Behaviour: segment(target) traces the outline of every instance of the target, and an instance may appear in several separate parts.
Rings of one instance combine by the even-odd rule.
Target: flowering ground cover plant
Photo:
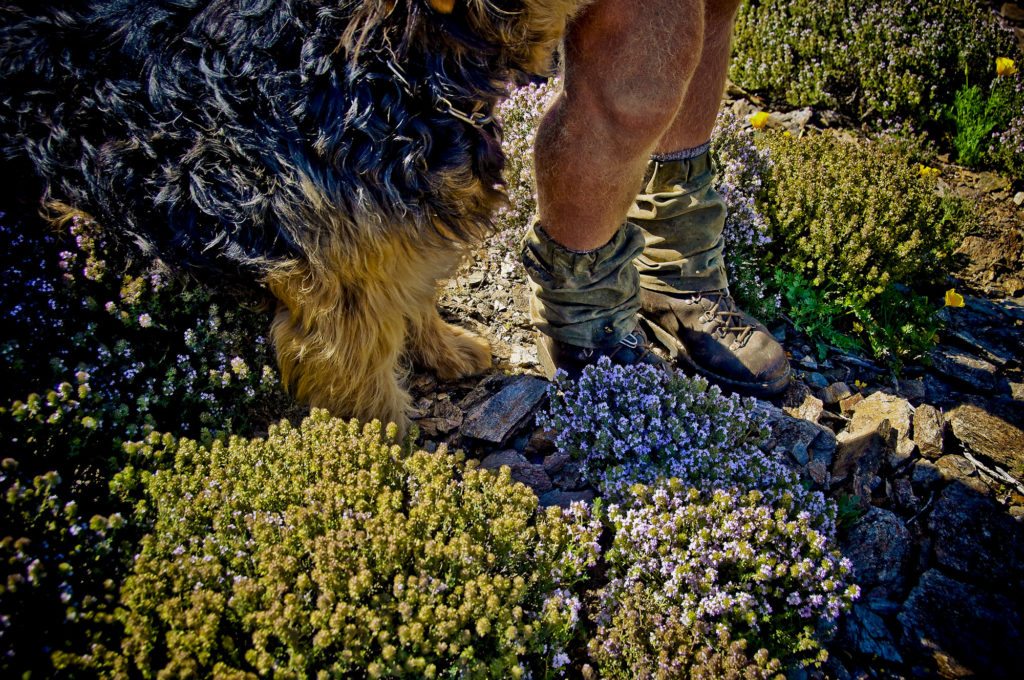
[[[786,493],[773,498],[757,490],[706,485],[697,488],[675,479],[652,486],[634,485],[623,503],[608,507],[608,521],[615,529],[613,543],[606,556],[609,582],[600,592],[595,606],[597,630],[588,647],[606,677],[686,678],[708,674],[707,662],[691,652],[694,625],[705,631],[705,644],[712,646],[716,637],[744,641],[743,649],[734,650],[731,662],[748,669],[748,676],[763,677],[781,667],[776,657],[822,661],[826,655],[816,638],[822,626],[831,626],[859,595],[857,586],[849,584],[851,564],[830,546],[835,533],[834,512],[811,512]]]
[[[830,626],[859,594],[849,582],[851,566],[831,547],[836,531],[834,504],[802,486],[794,472],[758,448],[768,434],[755,401],[725,395],[702,379],[667,373],[649,366],[617,367],[604,357],[574,381],[560,375],[550,390],[550,406],[537,421],[556,432],[555,446],[583,461],[582,470],[612,503],[606,512],[613,543],[605,558],[608,582],[599,592],[591,613],[597,627],[588,649],[605,678],[662,678],[713,677],[713,669],[742,668],[751,677],[765,677],[781,668],[779,658],[789,664],[822,660],[818,628]]]
[[[749,0],[742,5],[737,18],[730,78],[739,85],[795,107],[810,106],[836,109],[883,128],[899,128],[912,132],[929,131],[938,141],[950,127],[944,113],[953,106],[955,94],[973,86],[989,93],[1000,76],[994,66],[998,58],[1013,60],[1019,53],[1013,33],[1001,27],[986,5],[972,0],[941,0],[929,3],[896,3],[862,0],[815,2],[811,0]],[[1002,98],[991,127],[983,134],[994,146],[987,155],[988,143],[981,147],[982,155],[963,162],[992,162],[1020,176],[1020,150],[1024,143],[1019,124],[1024,99],[1016,96]],[[966,115],[953,123],[950,135],[962,134],[969,126],[977,131],[979,120]],[[1009,158],[999,149],[1010,149]]]
[[[713,131],[711,153],[717,168],[715,188],[726,202],[727,212],[723,233],[725,245],[725,257],[730,290],[745,310],[756,318],[768,321],[775,318],[779,310],[780,296],[769,287],[771,277],[767,276],[763,264],[771,243],[771,229],[760,208],[766,199],[766,187],[773,165],[769,150],[758,146],[750,130],[743,127],[740,119],[730,111],[724,110],[719,114]]]
[[[743,484],[767,489],[778,481],[781,470],[757,448],[767,436],[764,414],[757,410],[755,400],[734,395],[724,396],[720,388],[699,377],[690,378],[644,365],[635,367],[615,366],[604,356],[595,365],[586,367],[576,381],[560,373],[549,390],[550,406],[538,416],[538,424],[556,432],[556,447],[580,460],[582,473],[607,498],[615,500],[625,497],[633,483],[649,484],[672,476],[689,484]]]
[[[263,439],[216,440],[208,447],[186,439],[175,445],[174,468],[156,474],[148,484],[156,519],[122,591],[123,620],[127,634],[117,672],[136,667],[145,677],[362,677],[479,678],[558,677],[568,670],[567,646],[579,635],[581,602],[572,590],[598,558],[600,525],[582,505],[536,513],[537,499],[527,487],[511,482],[507,469],[499,474],[460,466],[461,458],[443,451],[405,453],[377,423],[360,427],[316,411],[297,429],[282,421]]]
[[[157,429],[203,436],[204,430],[246,429],[285,405],[263,333],[266,312],[239,304],[238,299],[168,278],[148,264],[130,263],[125,248],[102,239],[87,219],[74,219],[57,232],[39,223],[37,216],[0,215],[0,247],[6,265],[0,279],[0,314],[5,324],[0,344],[0,441],[4,446],[0,485],[0,523],[7,538],[0,542],[0,650],[0,673],[18,677],[28,670],[46,676],[73,674],[121,634],[113,617],[120,581],[128,569],[140,531],[132,521],[131,507],[138,499],[139,479],[161,462],[129,453],[132,443],[156,436]]]

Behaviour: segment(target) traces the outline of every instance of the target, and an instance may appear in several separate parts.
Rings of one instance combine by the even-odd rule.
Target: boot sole
[[[781,376],[769,382],[747,382],[734,380],[717,374],[697,364],[690,356],[684,345],[672,334],[641,314],[640,318],[642,323],[651,331],[652,336],[664,346],[672,360],[688,367],[694,372],[721,386],[726,386],[741,394],[757,397],[774,397],[785,391],[791,381],[792,373],[791,367],[787,366],[786,372]]]

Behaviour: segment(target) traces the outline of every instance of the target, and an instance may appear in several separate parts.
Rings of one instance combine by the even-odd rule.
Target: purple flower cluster
[[[728,206],[723,235],[731,291],[749,313],[763,320],[769,320],[777,315],[780,304],[779,294],[766,295],[766,283],[760,277],[768,247],[771,242],[770,227],[759,209],[759,200],[773,165],[769,150],[756,147],[752,134],[731,111],[723,110],[718,117],[712,138],[712,154],[717,166],[716,189]]]
[[[728,628],[734,638],[745,639],[779,657],[821,652],[814,638],[820,624],[831,624],[859,595],[859,587],[848,584],[852,565],[831,547],[834,536],[833,512],[814,511],[801,504],[797,496],[786,492],[774,497],[758,491],[729,487],[700,489],[675,479],[653,486],[635,485],[621,504],[608,507],[608,520],[615,528],[614,543],[606,554],[609,582],[599,595],[596,643],[606,646],[620,644],[623,638],[612,629],[625,623],[619,603],[626,600],[646,603],[642,606],[663,612],[665,626],[691,627],[698,622]],[[630,650],[609,648],[602,651],[610,655],[628,655]],[[652,631],[651,640],[656,642],[658,631]]]
[[[736,395],[724,396],[719,387],[709,385],[705,379],[665,373],[650,366],[616,366],[604,357],[597,364],[586,367],[578,380],[570,380],[560,373],[550,390],[550,406],[538,416],[538,424],[556,432],[556,447],[580,460],[583,475],[609,499],[625,497],[632,483],[650,484],[670,476],[702,489],[736,485],[762,489],[789,488],[796,480],[780,462],[764,454],[758,447],[766,438],[765,416],[753,399],[744,399]]]
[[[533,165],[533,150],[537,128],[544,114],[560,90],[560,80],[556,78],[541,84],[531,83],[515,90],[498,106],[497,113],[503,128],[502,149],[506,157],[505,176],[510,204],[499,211],[496,217],[498,240],[501,245],[517,252],[519,240],[536,211],[536,186]]]

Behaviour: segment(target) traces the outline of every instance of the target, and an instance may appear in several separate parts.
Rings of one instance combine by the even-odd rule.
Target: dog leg
[[[463,328],[449,324],[441,319],[436,304],[438,283],[451,277],[462,258],[463,251],[450,248],[440,249],[430,248],[421,250],[422,269],[416,283],[407,287],[413,309],[410,315],[408,347],[412,361],[432,371],[442,380],[455,380],[481,373],[491,366],[490,346],[485,340]]]
[[[407,322],[400,309],[396,309],[393,286],[388,284],[385,277],[365,277],[360,281],[343,282],[340,276],[316,278],[305,264],[289,272],[276,272],[267,280],[271,291],[280,301],[271,331],[284,384],[299,402],[326,409],[337,416],[396,423],[403,433],[408,430],[410,398],[401,383],[399,362],[406,336]]]
[[[481,373],[491,366],[491,357],[489,344],[482,338],[462,328],[444,322],[440,317],[435,306],[432,302],[420,318],[414,324],[410,334],[410,353],[413,360],[431,370],[442,380],[454,380]]]

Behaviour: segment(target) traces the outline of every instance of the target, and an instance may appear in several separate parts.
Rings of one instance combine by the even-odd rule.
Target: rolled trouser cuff
[[[638,273],[632,262],[644,249],[644,235],[635,225],[626,222],[606,245],[594,250],[583,252],[572,251],[557,243],[534,221],[523,240],[522,261],[532,282],[531,321],[541,332],[559,341],[580,347],[603,348],[613,346],[634,330],[640,305]]]
[[[722,236],[727,210],[726,202],[712,187],[715,173],[710,154],[706,152],[694,158],[666,161],[650,160],[643,186],[628,214],[628,219],[642,229],[645,241],[644,251],[635,261],[643,289],[666,293],[691,293],[725,289],[727,285],[723,254],[724,242]]]

